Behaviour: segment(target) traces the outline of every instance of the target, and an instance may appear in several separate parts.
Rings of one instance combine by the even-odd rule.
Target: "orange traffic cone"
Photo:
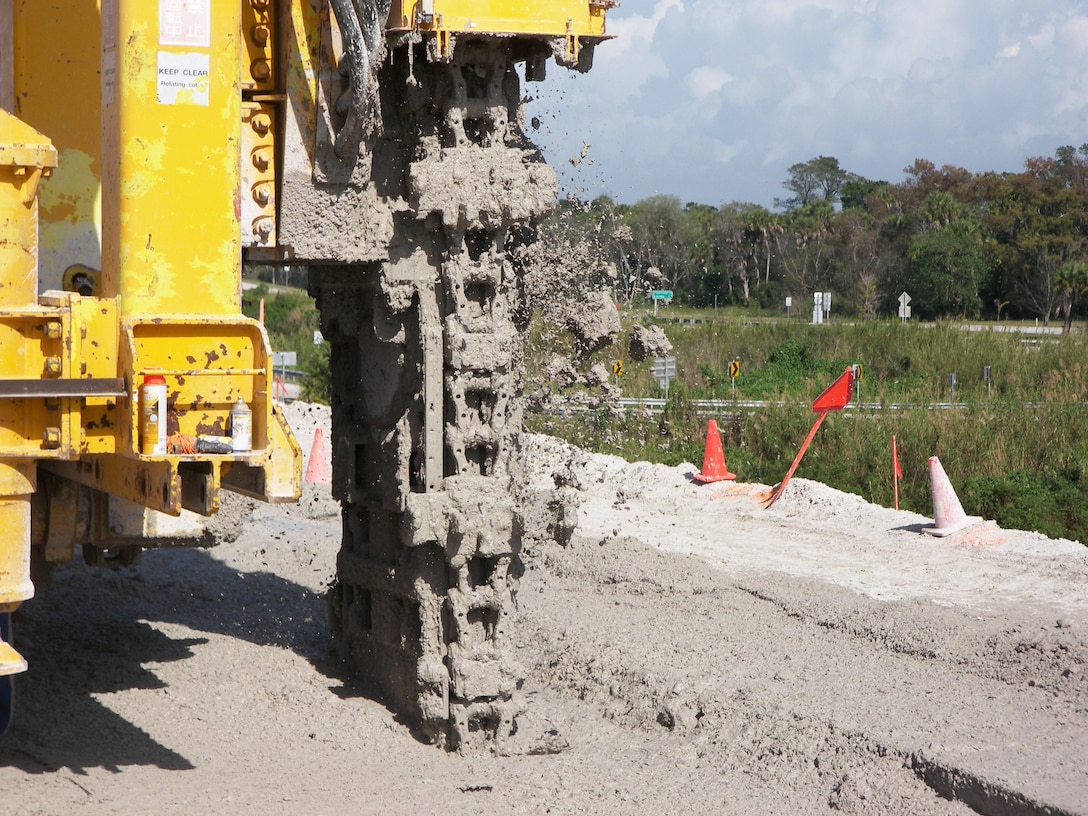
[[[716,421],[711,419],[708,424],[703,467],[701,472],[694,474],[694,479],[703,483],[710,483],[719,481],[736,479],[736,474],[731,473],[727,470],[721,438]]]
[[[971,517],[967,516],[937,456],[932,456],[929,460],[929,467],[935,526],[923,528],[923,532],[931,535],[943,537],[959,531],[982,521],[981,517]]]
[[[318,484],[329,484],[331,480],[329,474],[322,430],[319,426],[315,430],[304,479],[309,483]]]

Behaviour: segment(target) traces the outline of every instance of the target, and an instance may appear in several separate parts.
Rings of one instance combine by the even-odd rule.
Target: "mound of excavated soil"
[[[665,468],[588,454],[546,437],[525,437],[533,488],[543,492],[559,479],[578,488],[580,527],[569,545],[529,542],[511,635],[526,673],[527,713],[520,718],[514,756],[448,756],[419,742],[380,701],[366,696],[329,655],[323,593],[334,572],[341,523],[327,486],[307,484],[299,504],[266,507],[231,498],[221,521],[223,543],[212,550],[150,551],[137,568],[114,572],[73,565],[58,572],[56,587],[23,606],[16,621],[16,638],[32,669],[18,680],[16,724],[0,744],[0,814],[259,812],[273,814],[676,814],[953,814],[1088,813],[1088,688],[1085,681],[1088,557],[1081,545],[984,524],[944,540],[919,534],[927,518],[880,508],[804,479],[794,479],[773,509],[761,509],[762,485],[693,483],[691,467]],[[307,457],[319,426],[328,440],[328,409],[295,403],[286,410]]]

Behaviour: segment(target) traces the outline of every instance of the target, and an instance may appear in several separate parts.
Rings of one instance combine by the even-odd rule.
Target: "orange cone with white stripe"
[[[967,516],[937,456],[932,456],[929,460],[929,468],[934,514],[934,527],[923,527],[923,532],[931,535],[943,537],[959,531],[982,521],[981,517]]]
[[[705,483],[736,479],[736,474],[730,473],[727,468],[720,434],[715,420],[710,420],[708,424],[703,468],[701,472],[694,474],[694,479],[700,482]]]
[[[318,427],[315,430],[304,479],[309,483],[318,484],[331,484],[322,429]]]

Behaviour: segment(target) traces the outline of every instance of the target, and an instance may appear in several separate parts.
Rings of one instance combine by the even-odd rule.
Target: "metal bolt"
[[[263,148],[257,148],[252,154],[252,163],[259,171],[263,172],[267,170],[270,163],[267,149]]]
[[[46,339],[56,340],[61,338],[63,329],[62,324],[58,321],[49,321],[45,323],[44,331]]]
[[[269,62],[264,59],[256,59],[251,65],[251,76],[258,81],[265,81],[269,79],[271,75],[271,68]]]
[[[258,10],[262,10],[267,8],[269,4],[269,0],[250,0],[250,4],[253,8]]]
[[[253,233],[258,236],[262,243],[268,241],[273,231],[274,227],[273,219],[269,216],[262,216],[254,220],[253,225]]]
[[[266,135],[269,131],[271,127],[271,120],[268,114],[264,113],[258,113],[252,117],[250,124],[253,130],[262,136]]]
[[[62,358],[58,356],[48,356],[44,362],[44,370],[47,375],[54,376],[61,376],[63,369]]]
[[[43,448],[48,449],[58,449],[61,445],[61,429],[58,427],[46,427],[43,433]]]
[[[255,185],[252,192],[254,200],[262,207],[267,206],[270,200],[270,194],[266,185],[260,184],[262,185]]]
[[[259,46],[262,47],[266,46],[269,40],[270,34],[269,27],[259,24],[253,26],[250,31],[251,37],[254,43]]]

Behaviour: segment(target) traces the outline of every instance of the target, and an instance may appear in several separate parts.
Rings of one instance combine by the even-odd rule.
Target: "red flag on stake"
[[[898,456],[896,438],[893,434],[891,442],[893,469],[893,482],[894,504],[894,509],[898,510],[898,482],[903,476]]]
[[[842,410],[852,399],[854,368],[850,365],[813,403],[812,410],[818,415],[785,476],[764,499],[763,503],[765,508],[771,507],[783,493],[786,485],[796,470],[804,454],[808,448],[818,428],[830,410]]]

